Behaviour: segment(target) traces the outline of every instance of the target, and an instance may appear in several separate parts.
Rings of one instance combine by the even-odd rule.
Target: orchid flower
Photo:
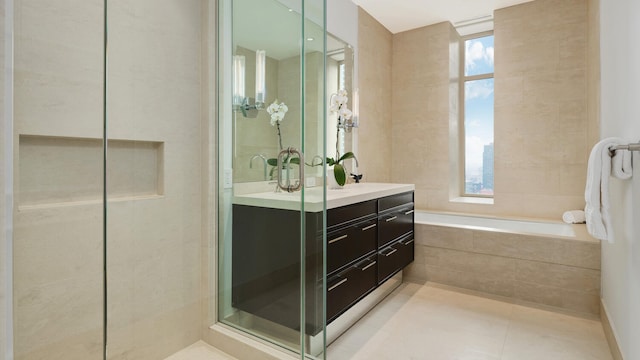
[[[276,100],[268,106],[266,110],[271,116],[271,120],[270,122],[272,126],[274,126],[282,121],[283,121],[285,115],[288,110],[287,104],[283,103],[278,103],[278,100]]]

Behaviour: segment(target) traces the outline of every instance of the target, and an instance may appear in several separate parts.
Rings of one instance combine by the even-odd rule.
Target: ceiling
[[[233,1],[233,44],[252,50],[262,49],[267,51],[267,56],[279,60],[300,55],[301,47],[300,43],[302,35],[300,10],[295,8],[300,6],[299,0],[281,0],[275,1],[253,0]],[[305,48],[307,52],[316,51],[323,52],[323,45],[322,38],[324,33],[322,27],[315,24],[322,21],[322,7],[314,8],[307,5],[305,12],[307,20],[305,24]],[[331,53],[344,48],[346,44],[328,34],[327,39],[327,51]],[[314,1],[309,4],[316,4]]]
[[[531,1],[533,0],[392,0],[351,0],[361,7],[388,29],[392,34],[421,27],[445,21],[449,21],[455,25],[459,22],[480,18],[493,14],[493,10]]]

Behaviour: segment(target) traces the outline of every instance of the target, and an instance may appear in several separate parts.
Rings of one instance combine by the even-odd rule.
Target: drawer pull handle
[[[393,248],[391,248],[391,251],[387,253],[383,254],[386,258],[387,257],[393,254],[398,251],[397,249]]]
[[[404,213],[405,215],[409,215],[415,212],[413,211],[415,210],[410,210]]]
[[[398,216],[393,216],[385,220],[386,222],[390,222],[398,218],[396,217]]]
[[[343,235],[337,238],[331,240],[327,243],[331,244],[336,242],[347,238],[348,236],[348,234],[344,234],[346,235]]]
[[[377,225],[378,224],[373,224],[368,226],[367,226],[363,228],[362,227],[362,231],[365,231],[376,227]]]
[[[373,266],[378,262],[375,261],[373,261],[371,262],[367,265],[359,270],[364,271]]]
[[[405,245],[409,245],[413,243],[414,241],[414,239],[410,239],[412,240],[404,241],[400,241],[401,244],[407,246]]]
[[[328,291],[331,291],[343,284],[347,282],[348,278],[345,278],[343,279],[337,283],[328,288]]]

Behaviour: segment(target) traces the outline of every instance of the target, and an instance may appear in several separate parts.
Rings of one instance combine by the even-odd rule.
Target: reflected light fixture
[[[344,128],[346,132],[351,132],[353,128],[359,128],[359,89],[355,89],[353,92],[352,115],[351,119],[345,121]]]
[[[233,91],[233,109],[236,111],[241,111],[244,117],[251,118],[257,117],[258,111],[265,109],[266,89],[266,50],[256,50],[256,70],[255,93],[255,98],[246,97],[245,90],[245,70],[246,72],[245,56],[237,55],[233,57],[233,82],[234,86]]]
[[[261,103],[264,105],[266,93],[266,54],[265,50],[257,50],[256,53],[256,93],[255,91],[256,104]]]
[[[245,56],[239,55],[234,55],[233,58],[233,85],[234,83],[233,92],[233,106],[239,106],[243,104],[245,97]]]

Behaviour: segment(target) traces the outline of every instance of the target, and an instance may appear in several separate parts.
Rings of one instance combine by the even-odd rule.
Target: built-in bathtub
[[[415,223],[456,227],[470,229],[511,233],[551,236],[570,237],[576,237],[576,232],[573,225],[560,222],[541,221],[498,218],[492,218],[468,215],[447,213],[439,213],[423,211],[415,211]]]
[[[460,214],[415,211],[415,230],[416,252],[414,263],[404,271],[407,280],[420,282],[429,281],[512,298],[518,300],[556,307],[569,311],[597,315],[599,310],[600,276],[600,243],[588,235],[584,225],[566,224],[558,221],[524,220],[484,217]]]

